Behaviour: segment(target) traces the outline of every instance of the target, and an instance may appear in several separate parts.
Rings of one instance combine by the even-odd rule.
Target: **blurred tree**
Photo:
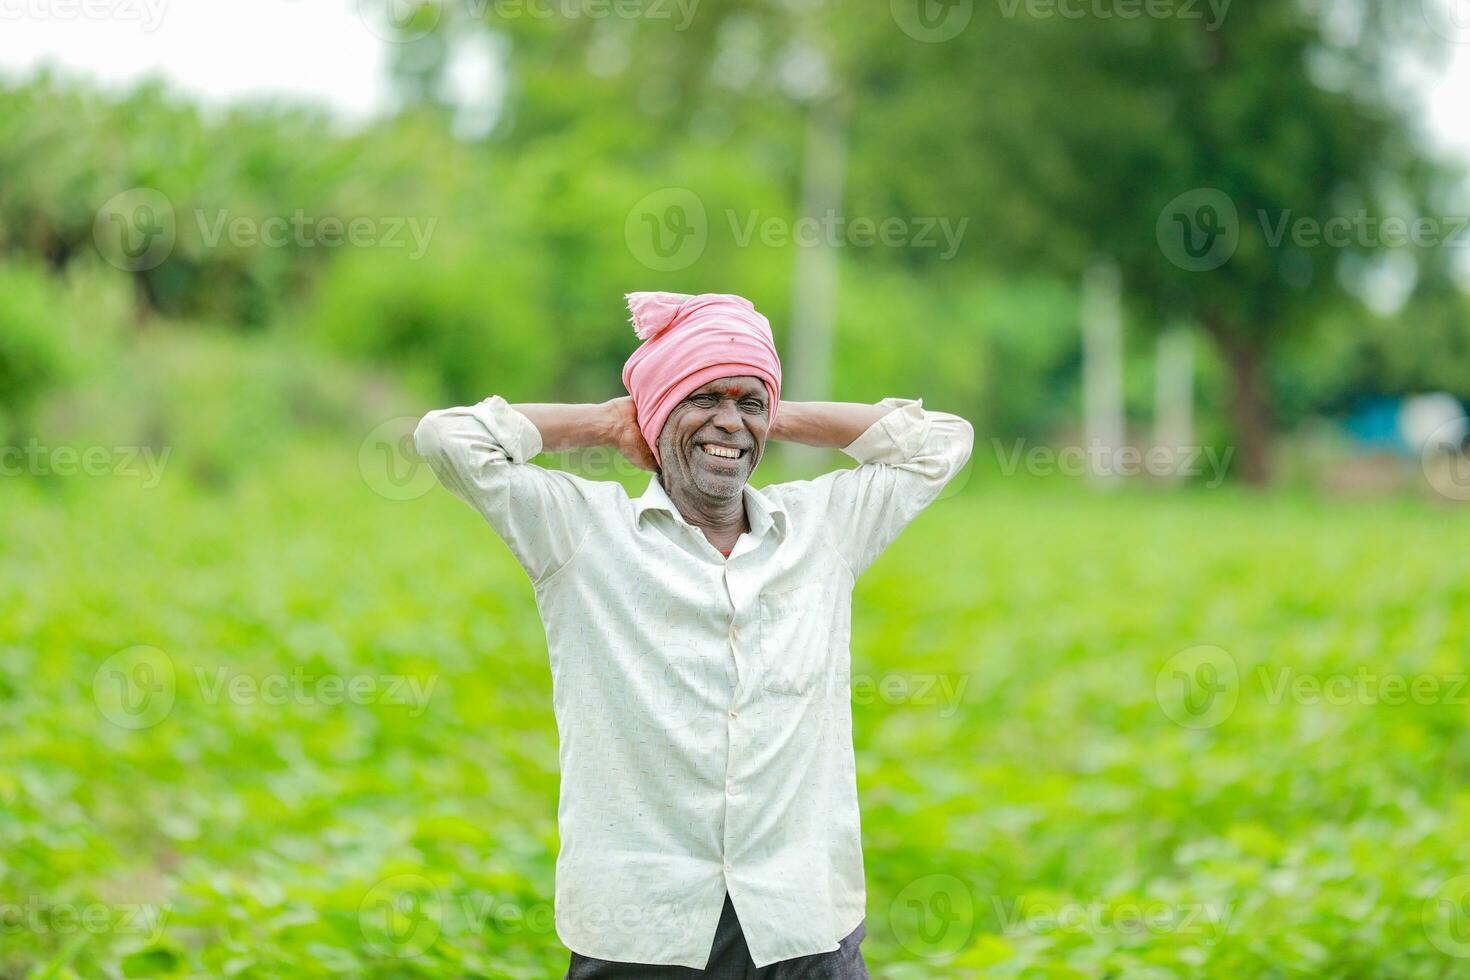
[[[27,432],[31,409],[43,391],[70,375],[76,359],[56,321],[63,298],[58,284],[44,273],[38,264],[26,263],[0,265],[0,444],[19,444]]]
[[[389,40],[389,75],[400,109],[412,111],[438,111],[445,107],[445,77],[449,67],[449,39],[455,5],[426,0],[406,4],[399,0],[383,0],[359,8],[363,16],[379,18],[379,29]]]
[[[43,72],[27,83],[0,88],[0,248],[39,256],[58,270],[80,255],[103,253],[122,275],[134,280],[142,312],[201,318],[241,326],[261,326],[275,319],[294,294],[311,281],[327,250],[293,235],[280,247],[233,237],[228,230],[242,220],[258,233],[265,219],[292,221],[299,212],[309,220],[391,214],[404,202],[402,130],[388,127],[353,137],[333,130],[328,118],[316,111],[275,107],[238,107],[206,120],[195,107],[156,83],[146,83],[120,97],[110,99],[84,86]],[[155,253],[128,255],[125,247],[113,254],[107,239],[120,227],[125,235],[143,219],[168,232]],[[374,166],[363,167],[362,160],[377,156]],[[409,160],[412,171],[423,169],[418,160]]]
[[[972,40],[977,56],[945,67],[974,120],[956,121],[976,149],[982,174],[1007,190],[998,202],[958,185],[1002,248],[991,252],[998,261],[1080,272],[1097,252],[1117,260],[1135,318],[1153,329],[1192,319],[1212,336],[1232,374],[1232,412],[1244,477],[1255,482],[1267,478],[1272,399],[1267,362],[1284,337],[1306,330],[1335,308],[1366,312],[1341,267],[1383,246],[1370,223],[1356,221],[1336,242],[1309,235],[1335,217],[1433,214],[1443,184],[1412,133],[1407,105],[1385,76],[1384,51],[1417,43],[1409,4],[1362,5],[1323,12],[1295,3],[1225,6],[1217,20],[1202,6],[1199,17],[1121,17],[1109,6],[1082,17],[1062,16],[1061,5],[1003,3],[985,38]],[[1440,257],[1426,256],[1420,285],[1432,289]],[[922,85],[922,67],[906,84]]]

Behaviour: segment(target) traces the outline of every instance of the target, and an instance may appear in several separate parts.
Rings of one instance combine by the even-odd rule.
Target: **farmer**
[[[767,319],[738,295],[635,293],[628,296],[635,332],[643,340],[622,369],[629,396],[598,404],[509,404],[499,397],[426,415],[415,432],[416,447],[445,486],[487,518],[531,578],[549,649],[561,774],[555,916],[558,936],[573,953],[567,977],[868,977],[861,953],[865,897],[849,695],[850,598],[855,580],[967,461],[974,433],[963,418],[923,410],[921,402],[887,399],[877,405],[781,401],[781,367]],[[748,482],[770,439],[841,449],[860,464],[816,479],[753,489]],[[596,482],[529,464],[538,453],[610,445],[655,476],[636,499],[615,482]]]

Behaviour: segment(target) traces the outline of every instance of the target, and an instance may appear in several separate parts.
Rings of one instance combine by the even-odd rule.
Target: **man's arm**
[[[769,433],[769,438],[823,448],[841,449],[851,444],[881,418],[893,410],[893,406],[834,402],[802,402],[782,401],[779,406],[776,418]]]
[[[966,420],[946,413],[925,411],[921,402],[889,398],[873,406],[838,403],[795,403],[796,409],[783,423],[788,404],[783,403],[778,414],[779,438],[841,449],[860,463],[856,468],[835,471],[813,482],[825,491],[825,515],[833,547],[858,577],[916,515],[939,495],[947,482],[961,470],[970,457],[974,431]]]
[[[588,532],[589,484],[569,474],[529,465],[529,460],[546,449],[555,451],[612,444],[639,466],[638,447],[648,454],[636,427],[624,424],[631,413],[631,401],[624,407],[620,398],[600,405],[511,405],[494,396],[475,405],[431,412],[420,421],[414,435],[416,448],[445,487],[468,503],[490,523],[534,581],[550,576],[571,560]]]
[[[656,464],[638,426],[632,397],[625,396],[600,403],[586,404],[540,403],[521,403],[510,406],[529,419],[541,434],[543,452],[557,452],[601,446],[613,446],[640,469],[656,470]]]

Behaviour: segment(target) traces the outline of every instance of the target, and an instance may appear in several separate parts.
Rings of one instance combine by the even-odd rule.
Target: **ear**
[[[687,294],[664,292],[632,292],[625,296],[631,314],[630,318],[636,335],[644,341],[657,336],[673,324],[683,304],[692,297]]]

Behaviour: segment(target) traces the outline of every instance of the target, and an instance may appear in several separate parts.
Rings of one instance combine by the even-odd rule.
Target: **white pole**
[[[1088,478],[1095,486],[1112,486],[1118,482],[1118,451],[1126,438],[1123,403],[1123,354],[1120,277],[1116,263],[1110,257],[1098,257],[1088,264],[1082,278],[1083,390],[1085,455],[1088,461]]]
[[[1156,348],[1155,381],[1155,422],[1153,440],[1154,446],[1169,452],[1172,463],[1168,477],[1175,480],[1180,476],[1177,465],[1193,442],[1194,358],[1194,336],[1189,327],[1181,325],[1168,329],[1159,335]]]

